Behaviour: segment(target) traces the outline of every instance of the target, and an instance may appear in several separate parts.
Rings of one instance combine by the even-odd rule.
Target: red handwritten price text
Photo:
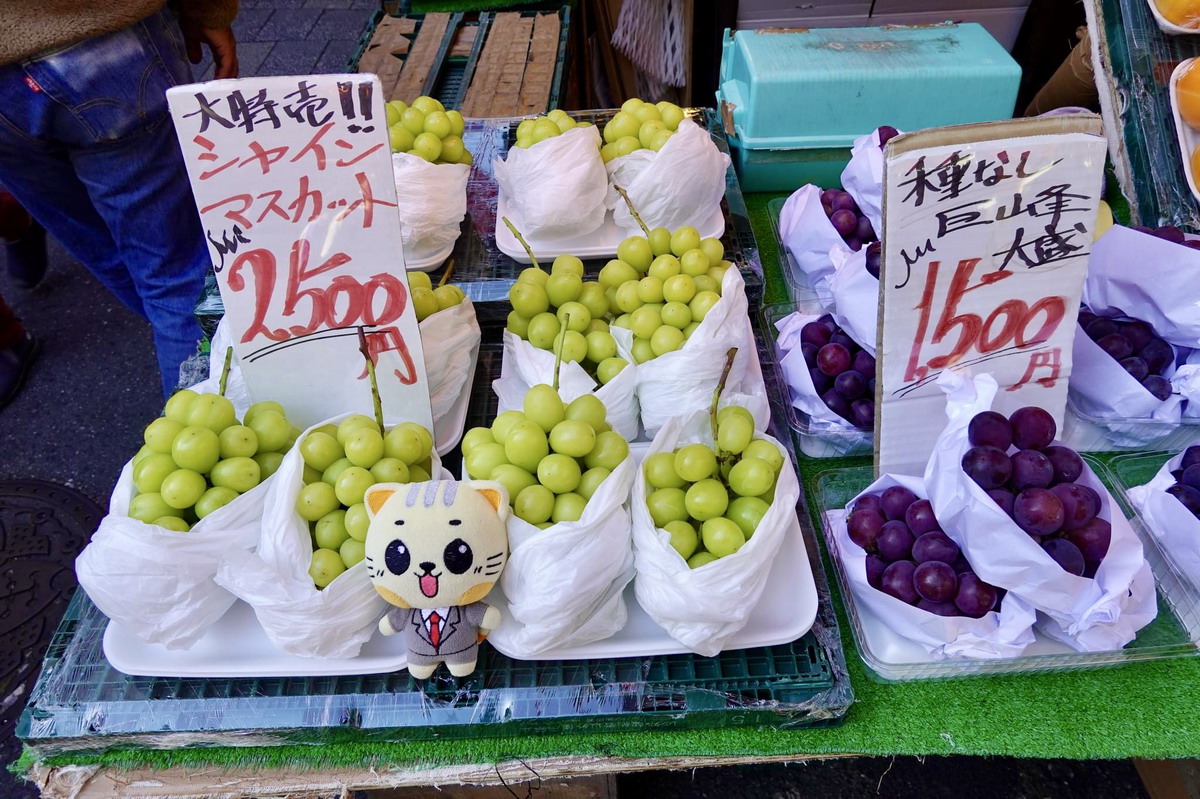
[[[962,362],[967,353],[992,354],[1005,349],[1025,349],[1045,342],[1052,336],[1066,314],[1066,299],[1061,296],[1044,297],[1030,305],[1019,299],[1009,299],[1000,303],[984,318],[975,313],[958,313],[958,305],[968,293],[997,283],[1013,276],[1011,271],[997,271],[982,276],[972,285],[972,276],[981,259],[962,259],[955,269],[939,316],[934,320],[934,301],[941,264],[937,260],[930,263],[918,310],[920,314],[916,336],[909,356],[905,377],[906,382],[920,382],[933,370],[941,370]],[[946,341],[952,334],[957,335],[950,349],[943,354],[927,357],[927,350]],[[1030,379],[1032,370],[1039,366],[1054,368],[1054,361],[1043,358],[1044,363],[1031,364],[1023,383]],[[1047,385],[1045,378],[1036,382]]]

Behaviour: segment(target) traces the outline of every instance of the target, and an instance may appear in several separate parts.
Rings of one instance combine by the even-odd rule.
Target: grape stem
[[[358,326],[359,350],[365,361],[369,379],[375,418],[380,434],[384,436],[384,420],[381,400],[374,363],[369,351],[364,327]]]
[[[527,253],[533,266],[540,269],[540,265],[537,260],[530,246],[526,241],[520,232],[510,220],[506,217],[501,217],[503,222],[517,239]]]
[[[720,398],[725,388],[739,348],[733,347],[727,351],[725,364],[713,394],[709,412],[711,430],[714,444],[714,449],[717,453],[718,466],[717,473],[719,479],[724,483],[724,479],[720,472],[720,463],[733,456],[731,453],[721,453],[718,449],[718,411]]]
[[[456,263],[453,258],[449,261],[445,271],[438,283],[439,288],[446,285],[455,267]]]
[[[628,207],[631,214],[643,231],[648,241],[650,237],[650,230],[640,216],[636,208],[624,188],[618,185],[614,184],[614,188],[620,195]]]
[[[555,358],[554,371],[552,379],[552,387],[557,394],[559,386],[559,373],[561,368],[563,347],[565,346],[565,332],[569,329],[570,313],[565,311],[563,315],[562,328],[563,333],[560,337],[559,345],[556,350]]]
[[[228,377],[231,368],[233,352],[232,347],[227,347],[222,370],[219,382],[219,392],[220,396],[224,396],[226,392]]]

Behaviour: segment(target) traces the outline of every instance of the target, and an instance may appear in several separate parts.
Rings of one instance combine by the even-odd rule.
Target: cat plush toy
[[[456,678],[468,675],[475,671],[479,642],[500,622],[500,610],[480,602],[499,578],[508,557],[508,541],[505,521],[509,511],[507,490],[495,481],[432,481],[412,484],[386,483],[369,487],[364,498],[370,522],[365,543],[364,560],[376,591],[394,607],[378,624],[383,635],[403,634],[408,650],[408,670],[414,679],[429,678],[442,661]]]

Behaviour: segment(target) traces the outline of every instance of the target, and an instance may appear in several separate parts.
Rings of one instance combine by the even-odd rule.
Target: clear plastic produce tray
[[[808,285],[807,278],[786,248],[782,239],[780,227],[780,215],[787,198],[775,198],[767,202],[767,213],[773,237],[777,247],[780,266],[786,280],[789,294],[794,301],[801,302],[817,299],[820,295]]]
[[[1200,419],[1185,418],[1179,421],[1144,418],[1124,418],[1110,419],[1094,416],[1079,409],[1069,394],[1067,401],[1061,441],[1079,451],[1094,452],[1167,450],[1181,450],[1200,439]]]
[[[796,311],[807,314],[820,314],[825,312],[819,300],[799,300],[791,303],[765,305],[760,313],[760,338],[771,347],[767,358],[763,359],[763,369],[773,371],[775,382],[786,396],[786,401],[780,403],[783,416],[795,441],[796,446],[805,456],[818,459],[869,454],[873,452],[874,440],[873,432],[850,427],[834,428],[823,426],[791,403],[790,391],[779,363],[781,354],[775,346],[778,332],[775,323]]]
[[[1116,456],[1112,458],[1109,465],[1115,484],[1115,488],[1128,506],[1133,507],[1127,498],[1128,490],[1145,484],[1151,481],[1166,462],[1177,454],[1178,450],[1172,451],[1131,453]],[[1200,593],[1200,573],[1188,570],[1180,559],[1173,557],[1170,549],[1160,544],[1159,548],[1164,558],[1190,589]],[[1139,518],[1136,522],[1140,532],[1151,535],[1147,522]]]
[[[995,674],[1050,672],[1118,665],[1137,661],[1196,656],[1200,632],[1200,592],[1179,574],[1162,553],[1131,511],[1123,491],[1117,486],[1112,493],[1141,540],[1156,580],[1158,592],[1158,617],[1122,649],[1107,652],[1079,653],[1040,634],[1021,657],[1005,659],[962,659],[932,660],[921,647],[901,637],[881,623],[875,615],[855,602],[826,513],[843,507],[874,480],[871,467],[865,466],[830,470],[817,474],[815,497],[825,544],[835,571],[856,646],[873,680],[884,682],[974,677]],[[1086,462],[1111,489],[1117,481],[1100,459],[1085,455]]]

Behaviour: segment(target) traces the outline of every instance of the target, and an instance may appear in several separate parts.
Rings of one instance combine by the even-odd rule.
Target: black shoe
[[[18,394],[40,349],[40,342],[26,331],[24,338],[10,348],[0,350],[0,410],[8,405]]]
[[[38,285],[45,275],[47,267],[46,231],[36,220],[32,220],[29,230],[17,241],[6,244],[7,260],[7,268],[10,276],[15,285],[23,289],[31,289]]]

